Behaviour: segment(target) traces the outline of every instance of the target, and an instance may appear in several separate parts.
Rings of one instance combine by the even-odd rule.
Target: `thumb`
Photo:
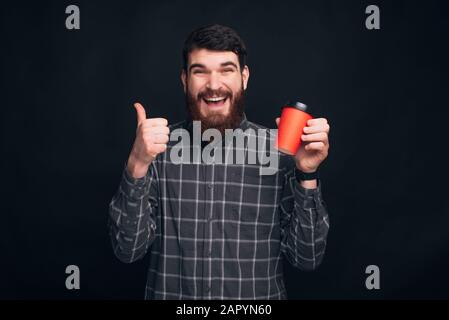
[[[145,119],[146,121],[146,112],[143,106],[139,103],[134,103],[134,106],[136,110],[137,114],[137,120],[139,126]]]
[[[277,126],[279,126],[280,118],[279,117],[275,119]]]

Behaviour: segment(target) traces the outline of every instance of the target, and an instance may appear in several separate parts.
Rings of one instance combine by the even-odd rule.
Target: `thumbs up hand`
[[[139,103],[135,103],[134,106],[137,113],[137,125],[136,136],[133,147],[128,159],[127,168],[131,176],[135,178],[141,178],[145,176],[151,163],[159,153],[165,152],[169,138],[169,131],[167,119],[161,118],[146,118],[146,113],[144,107]]]

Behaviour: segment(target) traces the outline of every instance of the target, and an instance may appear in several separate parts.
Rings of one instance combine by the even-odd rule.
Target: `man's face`
[[[197,49],[190,52],[187,67],[187,72],[183,71],[181,77],[187,99],[188,108],[194,120],[200,120],[206,124],[203,128],[215,127],[221,131],[226,127],[235,126],[237,121],[239,122],[238,115],[243,112],[243,91],[246,90],[249,75],[249,71],[246,65],[242,71],[240,68],[237,54],[230,51],[212,51],[205,49]]]

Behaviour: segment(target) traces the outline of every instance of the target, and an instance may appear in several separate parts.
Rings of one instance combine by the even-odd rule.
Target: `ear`
[[[249,67],[246,65],[245,65],[242,71],[242,75],[243,85],[244,90],[248,89],[247,88],[249,77],[250,76]]]
[[[186,80],[187,82],[186,76],[187,78],[186,73],[186,71],[183,69],[181,73],[181,83],[182,81],[184,93],[186,93]]]

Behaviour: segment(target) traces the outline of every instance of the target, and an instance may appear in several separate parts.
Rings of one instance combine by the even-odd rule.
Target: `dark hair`
[[[217,24],[214,24],[201,27],[192,31],[184,42],[183,55],[183,69],[187,72],[188,54],[196,49],[206,49],[216,51],[231,51],[238,55],[239,62],[241,71],[246,64],[246,59],[247,53],[245,44],[236,31],[229,27]]]

